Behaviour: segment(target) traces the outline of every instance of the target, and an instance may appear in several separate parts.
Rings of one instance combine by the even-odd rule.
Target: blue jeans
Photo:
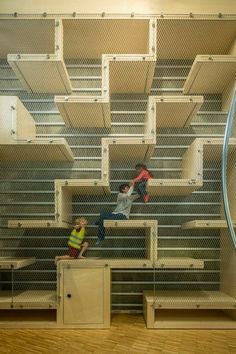
[[[146,187],[147,181],[139,181],[135,183],[135,188],[134,188],[138,193],[138,194],[142,196],[147,195]]]
[[[101,213],[99,219],[96,223],[98,226],[98,239],[100,240],[104,240],[105,236],[105,228],[103,224],[104,220],[127,220],[127,218],[124,214],[120,213],[119,214],[115,214],[111,212],[103,212],[105,213]]]

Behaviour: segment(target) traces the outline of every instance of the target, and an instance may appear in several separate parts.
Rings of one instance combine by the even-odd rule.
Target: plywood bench
[[[220,291],[160,291],[156,290],[156,292],[148,291],[143,291],[143,297],[144,315],[147,327],[148,328],[236,328],[236,322],[233,318],[235,315],[236,299]]]

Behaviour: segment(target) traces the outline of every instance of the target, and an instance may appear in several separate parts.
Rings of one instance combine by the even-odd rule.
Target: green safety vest
[[[68,242],[68,245],[74,248],[79,249],[80,249],[81,244],[85,236],[85,228],[81,228],[80,231],[76,231],[76,229],[72,229],[74,230],[72,231]]]

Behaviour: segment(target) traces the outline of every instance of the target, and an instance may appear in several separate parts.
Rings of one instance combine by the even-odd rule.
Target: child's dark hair
[[[153,175],[148,169],[146,165],[142,163],[138,163],[135,165],[135,169],[143,169],[149,172],[150,176],[153,177]]]
[[[123,193],[123,192],[126,187],[129,187],[129,184],[121,184],[119,187],[119,192],[122,193]]]

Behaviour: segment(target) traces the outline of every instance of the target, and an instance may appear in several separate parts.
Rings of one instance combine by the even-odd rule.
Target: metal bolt
[[[18,16],[18,13],[16,12],[14,12],[13,16],[16,17]]]
[[[21,59],[21,55],[19,54],[17,54],[17,59]]]
[[[218,17],[221,18],[223,17],[222,13],[218,13]]]
[[[105,17],[105,12],[102,12],[101,16],[104,17]]]
[[[59,50],[60,49],[58,44],[57,46],[56,44],[56,50]]]
[[[10,109],[15,110],[15,107],[13,106],[10,107],[12,108]]]
[[[73,12],[72,16],[75,17],[76,17],[76,12]]]
[[[23,225],[20,223],[17,224],[19,228],[20,227]]]
[[[194,17],[192,11],[190,14],[189,12],[189,17],[192,18]]]
[[[58,27],[59,27],[60,22],[58,21],[56,21],[55,26]]]
[[[47,17],[47,13],[45,11],[43,14],[43,17]]]
[[[48,59],[50,59],[50,55],[48,53],[46,57]]]
[[[134,12],[132,12],[131,15],[131,17],[134,17]]]
[[[153,28],[155,28],[155,22],[153,22],[152,25]]]
[[[99,99],[94,99],[94,102],[97,102],[98,100]]]
[[[65,181],[64,184],[67,185],[68,185],[68,181]]]

